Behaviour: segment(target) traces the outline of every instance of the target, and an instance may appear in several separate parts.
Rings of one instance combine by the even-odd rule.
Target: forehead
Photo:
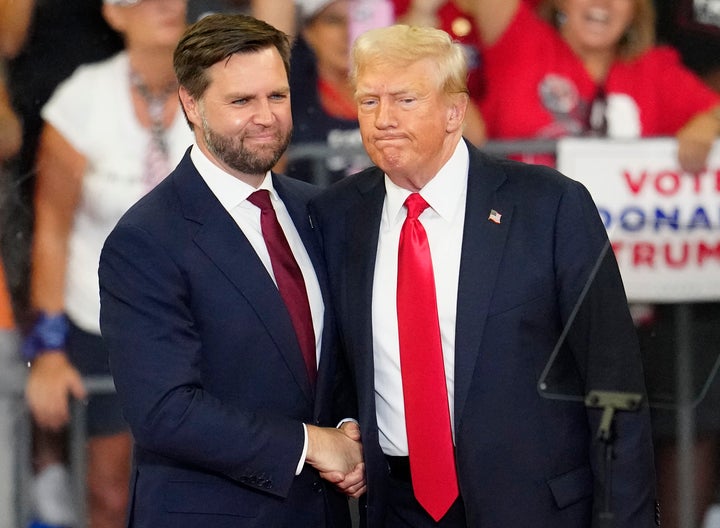
[[[430,59],[422,59],[407,65],[401,65],[393,63],[375,63],[366,65],[358,71],[356,86],[357,94],[368,93],[399,93],[407,91],[429,91],[437,88],[437,69],[435,63]]]
[[[209,88],[231,85],[237,88],[251,89],[269,85],[275,86],[279,84],[288,85],[287,73],[282,58],[276,47],[269,47],[254,52],[242,53],[237,53],[212,65],[207,71],[210,81]]]

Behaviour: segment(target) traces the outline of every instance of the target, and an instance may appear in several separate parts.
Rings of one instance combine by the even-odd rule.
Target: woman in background
[[[32,363],[25,394],[36,424],[51,431],[63,428],[69,420],[68,397],[86,398],[82,376],[109,376],[107,353],[100,338],[97,264],[104,239],[121,215],[150,188],[167,175],[193,140],[178,104],[177,87],[172,64],[173,51],[186,25],[186,0],[105,0],[102,13],[110,25],[124,36],[125,50],[103,62],[82,66],[56,90],[42,111],[44,125],[38,150],[31,280],[31,304],[39,316],[23,346],[24,357]],[[115,395],[90,395],[87,409],[88,431],[87,479],[89,520],[91,528],[124,526],[130,464],[131,439]]]

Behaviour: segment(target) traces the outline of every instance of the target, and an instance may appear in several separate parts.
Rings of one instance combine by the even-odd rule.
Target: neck
[[[599,50],[581,51],[575,50],[575,52],[580,58],[586,70],[595,83],[600,83],[604,82],[611,67],[616,58],[616,53],[615,49],[610,49],[606,50]]]
[[[152,93],[156,94],[161,93],[176,82],[172,61],[172,54],[167,52],[167,50],[162,50],[155,53],[149,52],[128,52],[131,71],[135,74],[139,76],[143,83]]]

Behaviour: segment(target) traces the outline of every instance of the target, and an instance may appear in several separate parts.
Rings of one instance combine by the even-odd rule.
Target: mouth
[[[598,24],[602,24],[607,25],[610,21],[610,15],[609,10],[597,7],[588,9],[584,17],[587,22]]]
[[[378,136],[376,137],[375,138],[375,142],[393,142],[398,141],[404,139],[404,136]]]

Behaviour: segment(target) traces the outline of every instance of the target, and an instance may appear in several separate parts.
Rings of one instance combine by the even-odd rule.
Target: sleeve
[[[51,125],[79,152],[85,155],[89,152],[89,148],[83,139],[88,137],[88,128],[93,114],[89,109],[89,105],[93,98],[93,94],[95,90],[92,67],[97,65],[85,65],[80,67],[68,78],[59,84],[41,110],[42,119]]]
[[[644,401],[639,409],[616,412],[612,432],[612,472],[606,475],[608,467],[605,463],[606,444],[596,436],[602,419],[602,409],[588,408],[591,444],[590,448],[595,484],[595,518],[604,504],[606,484],[610,486],[610,506],[617,528],[655,527],[655,478],[651,429],[639,344],[629,312],[619,269],[595,205],[587,190],[579,183],[573,182],[561,201],[556,221],[557,288],[560,293],[562,315],[567,333],[567,345],[583,377],[583,395],[592,390],[640,394]]]
[[[99,267],[102,335],[109,349],[111,370],[124,412],[138,447],[199,469],[225,475],[239,482],[282,497],[287,496],[304,447],[304,434],[301,422],[267,411],[243,409],[241,403],[228,404],[204,388],[201,367],[202,341],[194,315],[185,273],[159,241],[142,228],[122,224],[108,238],[102,252]]]

